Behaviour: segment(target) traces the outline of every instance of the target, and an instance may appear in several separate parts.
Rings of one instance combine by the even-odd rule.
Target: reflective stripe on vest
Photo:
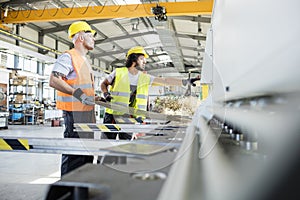
[[[112,102],[128,107],[130,98],[130,84],[128,74],[129,73],[127,67],[122,67],[124,68],[117,68],[116,70],[116,74],[114,83],[112,87],[111,88],[110,92],[113,98],[111,101]],[[150,83],[150,76],[146,74],[142,73],[139,76],[137,89],[136,100],[136,104],[134,108],[140,109],[145,111],[147,107],[148,91]],[[125,113],[115,111],[111,109],[106,109],[106,112],[111,114],[118,115],[122,115]]]
[[[66,80],[64,81],[69,85],[74,88],[81,88],[86,95],[89,96],[94,97],[94,87],[93,89],[94,82],[90,64],[89,64],[87,60],[84,60],[82,56],[74,49],[65,52],[71,55],[72,63],[73,66],[76,73],[76,79]],[[57,98],[56,103],[57,109],[69,111],[88,111],[92,110],[95,106],[86,105],[82,104],[79,100],[75,98],[71,95],[58,91],[57,92]]]
[[[136,99],[136,103],[134,107],[134,108],[142,110],[146,110],[147,109],[148,95],[149,88],[150,82],[150,76],[146,74],[142,73],[139,77],[138,81],[137,90]],[[134,116],[137,117],[142,117],[140,116]],[[144,117],[141,118],[144,119]]]

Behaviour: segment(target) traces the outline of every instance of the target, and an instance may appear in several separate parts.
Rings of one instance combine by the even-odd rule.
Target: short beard
[[[83,44],[86,49],[89,50],[93,50],[95,48],[93,47],[92,47],[84,43],[85,44]]]
[[[144,71],[145,70],[138,65],[136,65],[136,69],[140,71]]]
[[[138,66],[137,62],[135,66],[137,70],[141,71],[145,71],[145,68],[142,68],[139,64]]]

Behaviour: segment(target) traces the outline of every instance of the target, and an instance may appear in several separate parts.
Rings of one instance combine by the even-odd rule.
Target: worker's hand
[[[132,135],[131,141],[136,140],[138,138],[134,132]]]
[[[182,83],[185,87],[187,85],[191,85],[195,87],[197,85],[193,82],[200,80],[200,76],[197,76],[197,77],[189,79],[184,79],[183,78]]]
[[[80,88],[78,88],[74,91],[73,95],[75,98],[79,100],[82,104],[87,105],[93,105],[95,104],[94,99],[94,97],[88,96],[85,94],[84,93]]]
[[[110,99],[114,99],[113,98],[109,92],[106,92],[103,94],[106,101],[110,102],[112,100]]]
[[[101,101],[101,98],[103,98],[97,95],[95,95],[95,101]]]

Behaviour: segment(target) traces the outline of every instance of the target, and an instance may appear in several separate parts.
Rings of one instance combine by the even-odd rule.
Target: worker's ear
[[[82,35],[79,36],[80,41],[83,41],[84,40],[84,36]]]

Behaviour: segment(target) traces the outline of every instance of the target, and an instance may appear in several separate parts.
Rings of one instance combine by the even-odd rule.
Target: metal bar
[[[52,49],[36,42],[30,40],[15,34],[9,33],[11,32],[5,31],[0,29],[0,33],[7,36],[11,37],[19,41],[21,41],[34,46],[44,50],[49,51],[56,54],[60,54],[62,53],[54,49]]]
[[[1,137],[0,140],[19,140],[26,141],[30,148],[29,149],[19,150],[9,149],[0,147],[0,151],[15,152],[44,153],[68,154],[77,155],[121,155],[148,155],[166,150],[172,148],[179,147],[180,143],[173,141],[161,142],[142,140],[128,141],[130,140],[110,140],[106,139],[100,140],[91,139],[73,138],[39,138],[25,137],[21,138],[11,137]]]
[[[148,133],[152,131],[171,130],[179,129],[180,128],[186,128],[186,126],[180,126],[160,125],[156,125],[150,124],[152,125],[146,124],[102,124],[84,123],[75,123],[74,126],[78,131],[85,131],[89,132],[92,131],[111,132],[137,132]]]
[[[176,121],[187,122],[191,120],[189,116],[179,115],[168,115],[160,113],[152,112],[143,110],[135,109],[136,108],[122,106],[115,103],[105,102],[99,101],[94,102],[97,104],[116,111],[122,112],[126,114],[145,117],[149,119],[163,120],[168,121]]]
[[[6,18],[3,13],[1,17],[3,23],[14,24],[18,23],[41,22],[56,21],[79,20],[83,19],[88,20],[97,19],[118,18],[125,17],[129,18],[144,17],[154,17],[154,13],[153,15],[150,9],[156,6],[156,3],[145,3],[143,4],[115,5],[103,6],[94,6],[75,8],[57,8],[38,10],[27,10],[9,11]],[[168,15],[169,16],[196,15],[211,14],[213,5],[213,0],[201,0],[203,1],[189,2],[165,2],[160,3],[160,6],[165,7]]]

